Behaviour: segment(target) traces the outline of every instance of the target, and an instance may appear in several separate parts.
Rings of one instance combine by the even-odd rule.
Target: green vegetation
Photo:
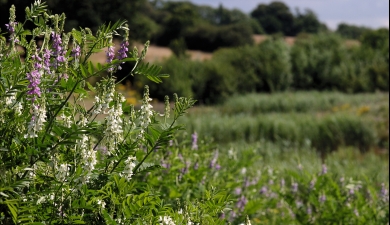
[[[345,45],[342,38],[334,34],[304,35],[298,36],[293,46],[289,46],[279,38],[272,39],[255,46],[247,46],[236,48],[221,49],[215,52],[212,59],[204,62],[193,61],[185,57],[172,57],[159,63],[163,68],[164,73],[170,74],[171,78],[166,80],[160,85],[149,84],[159,100],[163,100],[163,93],[175,93],[193,96],[202,104],[220,103],[235,94],[242,94],[258,92],[274,93],[287,90],[291,91],[301,90],[336,91],[348,93],[356,93],[382,91],[389,91],[389,36],[388,29],[369,32],[362,36],[362,46],[349,47]]]
[[[389,98],[387,93],[349,95],[340,93],[330,93],[308,92],[292,93],[288,92],[276,94],[255,94],[233,97],[220,106],[212,107],[207,107],[192,111],[189,116],[183,119],[184,123],[188,125],[189,130],[198,133],[200,137],[208,137],[217,143],[229,143],[240,142],[251,143],[263,140],[299,148],[307,146],[314,148],[323,156],[344,146],[354,147],[363,152],[376,149],[388,149],[388,115],[389,109],[388,102]]]
[[[85,28],[64,32],[65,15],[51,15],[46,4],[36,1],[26,12],[25,20],[15,16],[15,6],[11,7],[7,26],[8,35],[0,35],[0,224],[32,224],[36,225],[73,224],[138,225],[142,224],[181,225],[339,224],[375,225],[389,223],[389,125],[388,70],[388,30],[371,31],[362,35],[362,47],[349,49],[341,45],[339,37],[333,36],[302,37],[295,46],[289,47],[277,38],[255,47],[244,46],[237,49],[220,49],[212,60],[204,62],[187,60],[184,50],[185,41],[176,38],[170,45],[177,55],[163,62],[165,70],[174,73],[171,79],[164,80],[162,88],[145,86],[141,106],[130,104],[116,88],[119,83],[114,75],[128,61],[133,62],[130,76],[142,76],[159,84],[166,76],[160,67],[143,62],[149,43],[145,44],[142,51],[128,49],[129,28],[125,20],[102,25],[96,34]],[[199,106],[192,108],[196,101],[174,94],[172,103],[164,95],[164,109],[159,112],[153,110],[151,98],[165,94],[160,90],[198,96],[203,103],[220,103],[213,106]],[[88,60],[92,53],[107,48],[107,63],[95,65]],[[112,42],[113,36],[123,39],[119,49],[115,49]],[[21,57],[18,45],[26,47],[25,57]],[[90,77],[97,77],[96,85],[87,82]],[[339,90],[344,92],[327,92],[323,90]],[[34,23],[34,28],[29,31],[30,22]],[[304,91],[290,92],[294,89]],[[323,91],[306,91],[316,89]]]

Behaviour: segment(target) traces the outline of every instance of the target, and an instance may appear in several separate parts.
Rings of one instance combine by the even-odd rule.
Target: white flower
[[[7,95],[5,98],[5,105],[8,107],[12,106],[15,102],[16,100],[16,92],[11,92],[8,97]]]
[[[57,169],[57,171],[55,177],[56,177],[58,181],[65,181],[65,179],[68,175],[69,169],[67,164],[61,164]]]
[[[63,113],[61,116],[61,117],[63,120],[65,126],[69,128],[71,127],[72,123],[71,116],[67,116]]]
[[[176,225],[173,221],[171,217],[167,216],[161,217],[160,215],[160,225]]]
[[[16,116],[17,115],[21,115],[23,107],[21,103],[22,102],[17,102],[14,107],[15,109]]]
[[[98,201],[97,199],[97,204],[100,206],[102,206],[100,207],[104,209],[106,204],[104,201],[99,199]]]
[[[121,176],[126,177],[124,178],[128,181],[130,181],[132,176],[133,176],[133,169],[134,169],[136,165],[135,162],[136,158],[131,156],[126,159],[125,162],[125,166],[121,174]]]
[[[140,133],[139,138],[141,138],[142,139],[146,129],[151,122],[151,118],[153,115],[153,109],[152,111],[153,106],[148,102],[151,102],[152,100],[149,96],[149,87],[147,86],[145,86],[144,96],[143,98],[142,105],[140,111],[141,116],[140,117]]]
[[[34,105],[33,106],[33,111],[31,120],[28,126],[28,129],[27,134],[24,135],[25,138],[31,138],[38,137],[37,133],[41,131],[45,121],[46,123],[46,112],[45,105],[43,104],[40,105],[42,106]]]
[[[94,111],[95,114],[100,114],[102,110],[102,101],[99,96],[95,96],[95,100],[94,105],[95,103],[96,107]]]

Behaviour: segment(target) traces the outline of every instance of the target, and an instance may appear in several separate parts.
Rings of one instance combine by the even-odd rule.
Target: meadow
[[[217,105],[203,106],[189,96],[164,96],[163,110],[155,109],[151,101],[157,94],[145,84],[139,104],[128,100],[121,91],[126,91],[114,75],[127,62],[134,63],[130,75],[143,77],[158,84],[166,77],[158,66],[143,62],[147,53],[149,42],[140,51],[136,48],[129,52],[129,30],[126,21],[104,24],[94,35],[88,27],[64,33],[65,14],[48,15],[47,4],[36,0],[26,11],[24,22],[17,22],[14,5],[10,9],[10,22],[6,24],[8,35],[0,37],[0,224],[29,224],[33,225],[66,224],[196,225],[307,224],[389,224],[388,138],[389,120],[388,93],[345,94],[336,92],[282,92],[270,94],[231,95]],[[94,65],[90,60],[90,56],[106,48],[106,62]],[[118,50],[113,43],[113,36],[122,39]],[[35,25],[33,30],[23,27],[27,22]],[[27,49],[22,58],[18,45]],[[36,40],[42,38],[42,43],[38,47]],[[92,78],[97,78],[95,83],[87,82]]]
[[[180,121],[187,129],[179,134],[172,145],[165,149],[160,149],[152,162],[160,162],[163,167],[162,180],[149,176],[168,198],[187,199],[191,201],[197,201],[206,187],[212,187],[216,190],[229,194],[231,198],[230,212],[220,215],[236,224],[248,215],[253,224],[386,224],[388,220],[388,188],[389,183],[388,136],[388,93],[358,94],[346,94],[335,92],[288,92],[275,94],[253,94],[232,97],[224,103],[216,106],[201,106],[192,108]]]

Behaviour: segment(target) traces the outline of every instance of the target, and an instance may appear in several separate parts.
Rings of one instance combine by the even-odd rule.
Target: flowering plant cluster
[[[65,15],[52,15],[48,13],[46,4],[37,0],[27,9],[24,22],[17,21],[15,15],[15,6],[10,8],[10,21],[6,25],[7,35],[0,37],[0,224],[185,224],[196,224],[192,219],[192,214],[185,213],[166,204],[156,189],[152,189],[143,179],[149,173],[160,168],[159,164],[146,163],[157,150],[169,145],[176,131],[182,128],[175,123],[196,102],[192,99],[175,96],[172,116],[167,96],[165,113],[160,114],[153,111],[149,90],[146,85],[141,107],[127,104],[124,97],[114,89],[118,81],[114,75],[123,63],[132,61],[135,65],[129,76],[142,75],[157,83],[167,75],[160,74],[160,67],[142,63],[148,48],[148,42],[140,53],[136,48],[129,52],[129,30],[125,21],[102,25],[94,35],[89,28],[64,32]],[[106,49],[107,60],[104,65],[92,63],[88,58],[94,53]],[[118,50],[114,48],[112,41],[114,36],[122,37],[123,41]],[[87,81],[92,77],[97,77],[101,80],[94,86]],[[24,29],[26,23],[36,25],[32,30]],[[92,107],[86,107],[88,99],[95,99]],[[20,50],[21,46],[26,50],[24,58]]]

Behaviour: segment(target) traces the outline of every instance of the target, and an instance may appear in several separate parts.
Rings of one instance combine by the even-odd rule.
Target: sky
[[[316,13],[320,21],[326,24],[331,29],[335,30],[340,23],[345,23],[353,25],[369,27],[374,29],[382,27],[389,27],[389,0],[281,0],[290,7],[291,11],[295,13],[295,9],[299,8],[302,13],[306,9],[311,9]],[[254,9],[261,3],[268,4],[273,1],[267,0],[189,0],[192,2],[201,5],[209,5],[215,7],[222,3],[224,7],[231,9],[236,8],[246,13],[250,13]]]

